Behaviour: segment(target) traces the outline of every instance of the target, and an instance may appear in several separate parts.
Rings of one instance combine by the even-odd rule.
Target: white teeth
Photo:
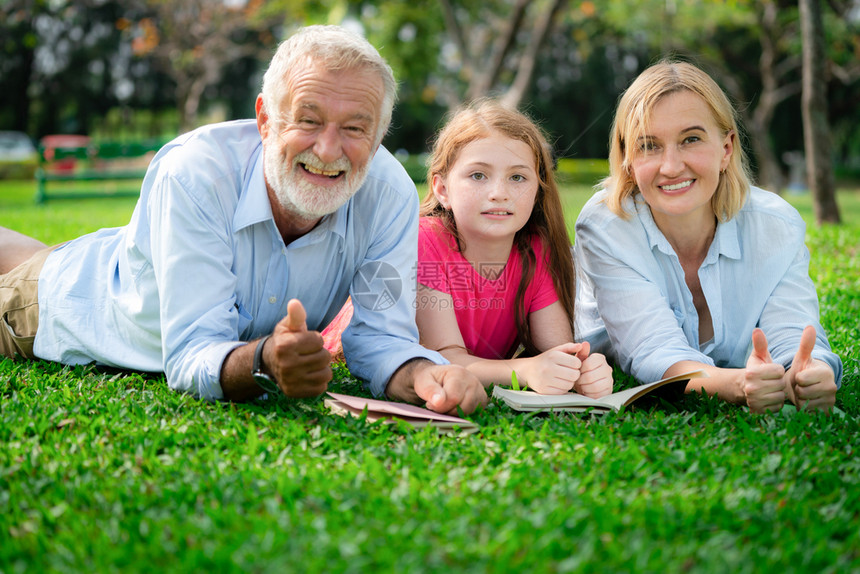
[[[694,180],[687,180],[676,184],[660,186],[663,189],[667,191],[674,191],[688,186],[692,184]]]
[[[486,213],[492,215],[507,215],[510,213],[506,211],[488,211],[484,213]]]
[[[334,177],[339,175],[340,171],[327,171],[318,169],[308,164],[304,164],[305,169],[311,173],[319,175],[323,175],[329,177]]]

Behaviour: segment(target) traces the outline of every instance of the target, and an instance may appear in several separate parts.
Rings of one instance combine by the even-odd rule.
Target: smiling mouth
[[[493,211],[488,211],[482,212],[483,214],[490,215],[512,215],[512,213],[507,211],[501,210],[491,210]]]
[[[333,179],[338,177],[344,173],[343,171],[334,171],[319,169],[308,164],[302,162],[301,166],[308,172],[315,175],[319,175],[327,177]]]
[[[692,185],[694,180],[690,179],[691,180],[686,180],[675,184],[658,186],[665,191],[674,191],[679,190]]]

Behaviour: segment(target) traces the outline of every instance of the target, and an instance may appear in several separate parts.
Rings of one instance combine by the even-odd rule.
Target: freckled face
[[[723,135],[704,100],[693,92],[682,90],[663,97],[653,108],[647,133],[632,145],[632,173],[640,192],[652,211],[655,221],[662,230],[684,218],[691,221],[713,222],[714,215],[710,202],[718,186],[721,171],[728,166],[733,148],[734,133]]]
[[[285,209],[307,219],[319,218],[338,209],[361,187],[376,149],[383,96],[382,79],[365,71],[351,70],[335,72],[317,71],[311,65],[287,77],[286,102],[280,117],[269,117],[258,99],[258,123],[264,146],[264,168],[267,184]]]
[[[513,241],[514,236],[527,222],[534,206],[539,185],[533,150],[526,143],[493,131],[489,136],[472,142],[463,147],[446,177],[436,175],[431,183],[433,191],[442,204],[453,211],[458,230],[468,246],[471,238],[481,241],[503,239]]]

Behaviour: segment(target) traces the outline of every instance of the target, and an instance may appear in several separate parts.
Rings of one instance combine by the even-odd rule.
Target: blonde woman
[[[610,175],[580,214],[576,226],[575,254],[580,274],[577,298],[577,334],[612,354],[624,370],[644,382],[703,368],[710,377],[691,380],[687,389],[749,406],[755,412],[780,409],[787,399],[801,407],[831,409],[842,374],[841,360],[832,352],[819,320],[817,294],[808,273],[809,253],[804,243],[805,225],[797,211],[778,196],[751,186],[733,107],[718,85],[703,71],[688,63],[664,61],[645,70],[624,93],[617,108],[610,141]]]

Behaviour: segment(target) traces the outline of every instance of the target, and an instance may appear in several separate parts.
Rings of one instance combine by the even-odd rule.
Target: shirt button
[[[271,296],[269,299],[269,303],[273,304],[277,302],[277,298],[275,296]]]

